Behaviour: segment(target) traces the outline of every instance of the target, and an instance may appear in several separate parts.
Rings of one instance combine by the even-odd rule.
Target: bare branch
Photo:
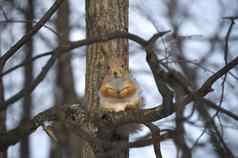
[[[2,111],[6,109],[9,105],[17,101],[23,97],[24,96],[29,94],[38,86],[40,82],[44,79],[48,72],[55,62],[57,58],[57,56],[56,55],[52,55],[51,57],[38,75],[32,82],[33,83],[28,83],[31,85],[28,87],[26,87],[21,90],[17,93],[8,99],[4,102],[4,106],[1,106],[0,111]]]
[[[60,52],[66,52],[72,49],[83,46],[84,45],[88,45],[97,42],[99,42],[111,40],[117,38],[128,38],[138,43],[143,46],[148,46],[148,42],[136,35],[124,32],[113,32],[115,33],[110,33],[102,36],[81,40],[75,42],[71,42],[66,45],[56,48],[53,52],[52,50],[52,54],[57,52],[60,48]],[[211,87],[215,81],[216,81],[221,77],[228,72],[238,64],[238,57],[234,59],[229,63],[217,72],[210,77],[208,79],[199,90],[198,90],[191,95],[191,94],[185,97],[183,105],[184,104],[186,104],[192,101],[195,95],[196,96],[202,97],[204,96],[212,90]],[[14,102],[30,92],[35,88],[44,77],[48,71],[50,67],[51,66],[52,66],[56,58],[60,56],[55,54],[53,58],[52,56],[49,61],[46,64],[50,66],[45,66],[45,71],[44,71],[40,73],[38,77],[40,77],[34,80],[30,89],[26,92],[21,91],[6,101],[6,105],[10,104]],[[162,76],[164,80],[168,79],[168,76]],[[161,35],[163,35],[168,32],[162,32]],[[152,48],[149,47],[145,48],[147,49],[147,50]],[[158,64],[156,60],[154,64]],[[6,109],[6,107],[5,106],[2,110]],[[161,73],[162,71],[158,72]],[[44,74],[42,75],[40,75],[40,74]]]
[[[232,18],[230,18],[228,19],[232,22],[231,23],[228,29],[225,39],[225,44],[224,55],[224,59],[226,65],[228,63],[228,59],[229,45],[229,41],[232,29],[235,23],[234,20],[236,19]]]
[[[156,135],[155,133],[158,131],[160,131],[160,129],[152,123],[147,123],[146,125],[150,130],[152,134],[152,139],[154,140],[155,138],[159,139],[159,141],[153,141],[154,153],[155,151],[156,158],[162,158],[161,150],[160,147],[160,134]]]
[[[130,143],[129,147],[131,148],[135,148],[147,146],[151,145],[155,142],[159,143],[160,142],[164,141],[168,139],[175,138],[175,134],[176,134],[174,130],[166,130],[166,133],[162,134],[158,137],[157,138],[157,135],[161,133],[158,131],[154,133],[156,135],[156,137],[149,139],[148,138],[146,139],[138,140],[134,142],[130,142]]]
[[[211,101],[207,99],[203,99],[203,101],[206,105],[207,106],[216,110],[219,112],[223,113],[237,121],[238,121],[238,115],[237,115],[234,113],[221,107],[217,105]]]
[[[21,20],[9,19],[4,20],[0,21],[0,24],[9,23],[29,23],[33,22],[34,23],[38,23],[35,21]],[[55,31],[54,28],[53,28],[50,26],[45,24],[41,27],[43,27],[47,29],[53,33],[59,38],[62,40],[64,39],[60,36],[60,34]]]
[[[52,51],[50,52],[48,52],[37,55],[30,59],[27,59],[21,63],[17,65],[12,67],[5,71],[1,74],[0,73],[0,78],[8,74],[21,67],[31,63],[32,62],[33,62],[38,59],[46,56],[52,55]]]
[[[8,148],[8,146],[13,145],[20,141],[22,139],[29,135],[33,132],[41,125],[46,121],[52,121],[56,119],[56,112],[55,108],[53,108],[45,111],[36,115],[33,119],[23,123],[18,126],[18,127],[7,132],[1,132],[0,135],[0,151],[1,151]]]
[[[228,59],[229,47],[229,41],[232,29],[235,23],[234,20],[234,18],[230,18],[231,23],[228,29],[225,39],[225,44],[224,53],[224,57],[225,65],[229,64],[228,63]],[[219,103],[219,107],[221,107],[224,99],[225,88],[225,84],[227,76],[227,72],[224,76],[221,86],[222,86],[221,95]],[[218,115],[219,112],[217,112],[214,116],[214,117]]]
[[[200,96],[204,96],[211,91],[212,91],[212,88],[211,88],[214,83],[215,82],[219,79],[224,75],[227,73],[238,64],[238,57],[237,57],[234,59],[225,66],[218,71],[207,79],[206,81],[202,86],[197,92],[198,95]]]
[[[149,109],[134,111],[122,112],[112,113],[108,113],[96,112],[94,116],[91,121],[100,126],[106,126],[109,124],[113,125],[116,127],[124,124],[133,123],[147,123],[159,120],[168,116],[174,113],[174,109],[173,108],[169,110],[165,108],[167,107],[163,104],[157,107]],[[133,34],[128,33],[124,32],[113,32],[99,37],[91,38],[85,40],[81,40],[76,42],[72,42],[64,46],[59,47],[52,51],[52,56],[37,78],[33,81],[29,89],[25,89],[21,91],[16,95],[7,100],[6,103],[10,104],[20,98],[24,95],[29,94],[39,83],[44,77],[57,58],[61,55],[57,54],[59,49],[61,52],[66,52],[69,50],[85,45],[91,44],[96,42],[100,42],[110,40],[116,38],[128,38],[136,42],[145,47],[147,51],[151,51],[149,46],[147,41]],[[1,148],[6,147],[19,141],[23,137],[28,135],[31,133],[45,121],[51,120],[57,118],[56,112],[52,112],[51,110],[46,110],[48,111],[39,114],[30,121],[25,125],[21,125],[15,129],[3,134],[1,134],[0,139]],[[217,72],[208,78],[201,88],[194,92],[189,94],[182,99],[181,105],[185,105],[189,103],[198,97],[202,97],[208,94],[211,90],[212,84],[238,64],[238,57],[237,57],[222,68]],[[76,108],[75,109],[71,109],[70,113],[76,113],[74,116],[79,118],[79,120],[71,119],[77,121],[81,121],[82,115],[77,113]],[[69,112],[68,110],[61,110],[60,115],[67,116]],[[237,116],[226,112],[227,111],[221,110],[227,115],[237,119]],[[172,105],[168,105],[174,108],[174,104],[171,102]],[[105,115],[108,117],[101,117]],[[78,125],[83,124],[79,122]],[[11,136],[16,135],[13,137]]]
[[[5,20],[8,20],[8,17],[3,7],[1,6],[3,5],[0,5],[0,9],[2,12],[3,16]]]
[[[101,36],[100,36],[93,38],[89,38],[84,40],[80,40],[76,42],[70,42],[65,45],[59,47],[52,51],[53,52],[44,53],[45,55],[52,54],[51,58],[48,61],[39,74],[33,81],[30,86],[21,90],[16,94],[11,97],[4,102],[5,106],[1,106],[0,111],[1,111],[5,110],[8,106],[8,105],[13,103],[20,99],[22,97],[31,93],[39,84],[45,77],[48,72],[55,62],[57,58],[61,56],[64,53],[72,49],[86,45],[92,44],[96,42],[99,42],[111,40],[117,38],[128,38],[132,40],[137,42],[143,46],[147,45],[149,43],[143,39],[136,35],[125,32],[113,32],[115,33],[111,33]],[[22,64],[21,64],[15,68],[14,69],[14,70],[25,64],[26,63]],[[161,36],[168,32],[167,31],[165,32],[160,32]],[[61,52],[60,54],[58,53]]]
[[[54,4],[51,7],[45,14],[36,24],[37,25],[33,26],[32,31],[31,31],[23,36],[17,43],[4,53],[4,55],[0,58],[1,60],[1,64],[2,66],[5,65],[5,64],[9,58],[13,56],[16,52],[18,50],[28,41],[31,40],[32,36],[38,32],[45,24],[55,12],[57,10],[64,0],[56,0]]]
[[[147,41],[136,35],[129,33],[125,32],[121,32],[117,31],[119,32],[114,32],[106,34],[102,36],[94,37],[82,40],[71,42],[66,43],[66,44],[55,49],[54,51],[43,53],[39,55],[34,57],[30,60],[25,61],[7,70],[1,74],[0,73],[0,77],[1,77],[23,66],[39,58],[47,56],[55,53],[55,50],[62,49],[61,52],[61,53],[65,53],[73,49],[87,45],[89,45],[98,42],[102,42],[115,39],[118,38],[128,38],[131,40],[136,42],[142,46],[143,46],[147,45]],[[157,36],[159,33],[161,37],[169,31],[166,31],[164,32],[157,33]]]
[[[149,43],[148,46],[145,47],[146,53],[146,59],[149,65],[152,72],[153,76],[155,80],[156,85],[159,91],[162,96],[163,100],[163,104],[169,112],[170,111],[171,111],[173,107],[171,107],[173,103],[173,93],[168,87],[166,84],[166,82],[162,79],[161,75],[165,74],[164,70],[160,67],[160,63],[153,49],[153,44],[155,39],[152,39],[157,36],[153,36],[148,42],[152,42],[153,43]]]

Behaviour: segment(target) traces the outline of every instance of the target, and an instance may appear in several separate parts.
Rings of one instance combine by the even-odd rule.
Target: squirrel
[[[123,58],[116,57],[112,57],[109,64],[108,71],[105,76],[99,89],[99,108],[101,111],[112,112],[117,112],[135,110],[140,109],[143,105],[143,99],[141,95],[139,86],[138,85],[129,72],[128,68],[125,65],[125,60],[123,60]],[[117,129],[116,132],[119,136],[126,137],[130,134],[137,132],[140,127],[139,125],[135,124],[128,124],[130,125],[125,125]]]

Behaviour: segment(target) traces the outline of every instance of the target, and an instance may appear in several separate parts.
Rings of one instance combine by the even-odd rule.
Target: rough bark
[[[98,90],[104,76],[107,65],[107,61],[114,55],[121,57],[128,63],[128,40],[124,39],[117,39],[106,42],[96,43],[91,45],[87,47],[86,64],[86,81],[85,96],[87,108],[90,111],[94,110],[97,108],[99,101],[98,94]],[[86,30],[88,38],[107,33],[115,31],[128,31],[128,0],[103,0],[99,1],[95,0],[86,0],[86,22],[87,28]],[[90,147],[86,142],[83,146],[81,158],[93,158],[94,156],[91,151]],[[118,154],[112,156],[115,158],[125,158],[129,155],[128,149],[126,149]],[[105,138],[109,140],[114,141],[118,140],[118,138]],[[128,67],[128,65],[125,66]]]
[[[87,0],[86,3],[86,11],[87,37],[92,37],[115,31],[128,31],[128,1],[120,0],[113,1],[109,0],[95,1],[97,0]],[[119,56],[124,56],[126,61],[128,59],[127,55],[128,49],[128,41],[124,39],[116,39],[111,41],[100,43],[95,44],[88,46],[86,60],[87,60],[86,79],[86,94],[87,104],[89,105],[88,109],[94,109],[98,104],[98,98],[97,91],[104,76],[106,68],[106,62],[104,56],[106,55],[109,59],[113,54],[117,54]]]

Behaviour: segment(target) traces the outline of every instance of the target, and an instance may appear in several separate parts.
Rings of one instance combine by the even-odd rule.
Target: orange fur
[[[124,59],[120,58],[113,57],[111,60],[107,74],[106,74],[99,90],[100,104],[100,106],[101,110],[106,111],[113,111],[115,112],[128,110],[137,109],[142,106],[141,105],[141,100],[140,91],[138,86],[135,81],[136,80],[133,80],[129,74],[129,72]]]

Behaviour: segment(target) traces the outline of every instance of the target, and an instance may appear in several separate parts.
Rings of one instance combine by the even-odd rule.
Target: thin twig
[[[7,14],[2,6],[3,5],[0,5],[0,9],[2,12],[4,19],[7,20],[9,19],[7,15]]]
[[[65,0],[56,0],[54,4],[51,7],[45,14],[33,27],[31,31],[27,33],[17,42],[11,48],[5,52],[3,56],[0,58],[1,60],[1,64],[4,65],[6,65],[5,64],[9,58],[10,58],[24,45],[27,41],[31,40],[32,36],[38,32],[45,24],[56,11],[60,6],[63,2]]]
[[[38,75],[32,82],[33,83],[30,83],[29,87],[26,87],[21,90],[17,93],[8,99],[4,102],[4,106],[2,106],[0,107],[0,111],[2,111],[6,109],[7,109],[8,105],[9,105],[15,102],[24,96],[29,94],[38,86],[40,82],[44,79],[48,72],[55,62],[57,58],[57,55],[52,55],[51,57],[46,64],[42,69],[42,70]]]
[[[48,52],[40,54],[35,56],[30,59],[27,59],[21,63],[17,65],[12,67],[5,71],[1,74],[0,73],[0,78],[8,74],[21,67],[31,63],[32,62],[33,62],[38,59],[44,57],[51,55],[52,55],[52,51],[50,52]]]
[[[149,65],[153,75],[157,88],[162,96],[163,100],[163,104],[166,108],[166,110],[171,111],[172,111],[173,97],[173,93],[168,87],[166,83],[160,78],[162,78],[161,75],[164,74],[164,70],[160,67],[160,63],[159,60],[156,55],[154,51],[154,50],[153,46],[156,41],[159,37],[161,37],[159,33],[157,33],[148,40],[148,43],[146,47],[145,45],[146,54],[146,58],[147,62]],[[166,34],[169,32],[169,31],[165,32],[163,33]]]
[[[80,47],[86,45],[92,44],[98,42],[106,41],[111,40],[117,38],[127,38],[132,40],[138,43],[143,46],[145,46],[148,44],[147,41],[134,34],[129,33],[125,32],[118,32],[109,33],[104,35],[92,38],[84,39],[86,40],[81,40],[73,42],[69,42],[64,45],[58,47],[54,50],[50,52],[48,52],[49,54],[52,53],[52,55],[37,77],[33,80],[30,86],[26,88],[24,88],[14,95],[5,101],[4,104],[6,106],[0,107],[0,111],[1,111],[5,110],[8,106],[9,105],[15,102],[21,98],[26,95],[29,95],[39,84],[44,78],[47,74],[50,69],[53,65],[58,57],[59,57],[66,52],[72,49]],[[165,32],[161,32],[160,35],[162,36],[167,33],[167,31]],[[5,60],[0,60],[1,61],[3,62]],[[0,65],[3,65],[2,62]]]
[[[166,111],[164,106],[158,106],[158,107],[150,109],[145,110],[141,110],[133,112],[127,112],[106,114],[112,118],[118,118],[116,119],[108,119],[110,120],[112,124],[118,125],[128,123],[146,123],[159,120],[160,119],[164,118],[174,113],[174,111]],[[66,52],[69,50],[85,45],[92,44],[92,43],[106,41],[111,40],[115,38],[127,38],[132,40],[138,43],[142,46],[144,47],[148,46],[148,41],[145,40],[136,35],[124,32],[116,32],[114,33],[109,33],[108,35],[104,35],[102,36],[74,42],[70,42],[70,43],[64,46],[62,46],[58,48],[53,51],[52,52]],[[184,105],[189,103],[198,97],[202,97],[208,94],[211,90],[211,88],[214,82],[215,82],[226,73],[228,72],[238,64],[238,56],[229,63],[214,74],[208,78],[201,88],[191,94],[186,95],[181,103],[181,105]],[[43,75],[39,76],[39,77],[36,81],[35,79],[34,85],[32,82],[32,87],[24,92],[19,93],[14,100],[11,96],[10,100],[8,100],[8,104],[12,103],[16,98],[18,99],[22,97],[22,96],[30,93],[39,83],[44,77],[54,62],[54,61],[60,56],[55,53],[50,59],[51,62],[48,61],[45,67],[43,68],[42,73]],[[233,115],[227,115],[233,117],[234,119]],[[26,132],[26,134],[30,133],[32,132]],[[117,115],[116,117],[114,116]],[[127,116],[129,117],[124,117]],[[98,118],[97,121],[98,123]]]
[[[34,22],[32,23],[37,23],[37,21],[33,21],[23,20],[7,19],[9,20],[4,20],[0,21],[0,24],[9,23],[29,23]],[[50,26],[46,24],[43,25],[45,26],[41,26],[47,29],[53,33],[59,38],[62,40],[64,40],[59,33],[54,30],[55,29]]]
[[[229,41],[232,29],[235,23],[233,18],[229,18],[231,22],[231,23],[228,29],[225,39],[225,44],[224,53],[224,57],[225,65],[229,64],[228,63],[228,59],[229,47]],[[222,105],[222,101],[223,103],[224,98],[225,84],[227,76],[227,72],[224,76],[223,80],[221,86],[222,84],[222,90],[220,99],[219,104],[220,108]],[[218,114],[217,112],[216,116]]]

